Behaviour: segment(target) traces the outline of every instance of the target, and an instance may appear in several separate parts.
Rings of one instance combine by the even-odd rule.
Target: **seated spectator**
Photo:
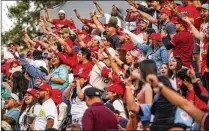
[[[18,119],[20,112],[21,111],[17,108],[18,106],[19,99],[17,95],[12,93],[10,94],[6,97],[4,108],[5,106],[6,112],[6,113],[2,115],[2,117],[3,119],[1,120],[5,121],[11,126],[12,130],[19,130],[18,123]]]
[[[101,92],[97,89],[93,87],[85,89],[84,93],[85,95],[85,102],[87,103],[88,107],[88,108],[85,112],[82,119],[83,130],[104,130],[117,129],[117,122],[116,117],[115,117],[113,112],[112,112],[106,107],[104,105],[101,100]]]

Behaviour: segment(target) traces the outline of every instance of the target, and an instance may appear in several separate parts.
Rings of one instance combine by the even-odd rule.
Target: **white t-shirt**
[[[209,25],[209,22],[205,23],[202,23],[200,27],[200,33],[203,37],[204,36],[208,35],[209,31],[208,29]],[[203,41],[200,41],[200,59],[202,62],[202,54],[204,51],[204,47],[203,49],[204,44]]]
[[[45,101],[42,105],[43,111],[44,109],[45,120],[47,123],[47,119],[51,118],[52,120],[53,118],[54,122],[53,128],[58,129],[58,118],[57,109],[55,104],[51,98],[49,98],[49,99]]]
[[[108,24],[111,17],[111,15],[106,13],[105,12],[104,16],[106,20],[105,24]],[[117,17],[116,17],[118,21],[117,24],[120,28],[122,24],[119,18]]]
[[[90,73],[90,78],[89,83],[94,87],[100,90],[104,91],[104,87],[106,87],[108,85],[109,81],[109,79],[107,78],[102,77],[101,75],[101,71],[96,64],[95,64],[92,69]],[[100,61],[99,63],[102,67],[106,67],[105,63],[104,63]]]
[[[60,103],[58,107],[59,107],[58,121],[58,130],[62,124],[62,121],[66,118],[67,112],[67,106],[63,101],[61,104]]]
[[[27,118],[24,116],[28,113],[27,112],[31,115],[34,114],[36,117],[34,121],[34,129],[37,130],[45,130],[47,122],[45,121],[44,110],[43,110],[41,105],[37,103],[38,104],[36,104],[30,108],[30,112],[29,110],[28,112],[29,108],[26,108],[26,109],[21,115],[19,119],[20,130],[27,130],[27,125],[28,124],[24,125],[24,118]]]
[[[118,99],[114,101],[113,104],[112,104],[116,111],[117,109],[120,113],[120,116],[125,117],[123,118],[127,119],[124,108],[123,101]]]
[[[77,119],[80,120],[81,120],[86,109],[88,108],[85,102],[86,101],[84,101],[80,99],[79,98],[77,95],[76,97],[72,99],[71,97],[70,100],[70,101],[72,105],[71,106],[71,112],[72,118],[72,122]],[[84,93],[84,90],[90,87],[93,87],[89,85],[86,86],[82,88],[82,92]],[[72,95],[71,96],[72,98]]]

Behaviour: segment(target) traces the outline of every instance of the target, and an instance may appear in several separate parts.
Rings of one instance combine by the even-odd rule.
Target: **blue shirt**
[[[143,44],[139,43],[135,43],[135,46],[140,49],[144,52],[148,52],[146,54],[146,59],[151,59],[155,61],[157,66],[158,72],[159,75],[160,73],[160,68],[163,63],[168,63],[169,58],[167,49],[163,46],[159,47],[160,48],[152,49],[150,46],[150,45]]]
[[[17,108],[13,108],[9,110],[5,113],[5,116],[12,118],[15,120],[15,123],[12,125],[11,126],[13,130],[18,130],[18,120],[20,112],[21,111]]]
[[[50,74],[48,75],[51,75],[56,78],[60,78],[64,80],[66,82],[63,84],[59,84],[51,81],[47,82],[53,87],[51,88],[57,88],[61,90],[62,89],[66,88],[67,87],[69,83],[69,79],[68,70],[66,66],[62,64],[57,68],[56,69],[52,69]]]

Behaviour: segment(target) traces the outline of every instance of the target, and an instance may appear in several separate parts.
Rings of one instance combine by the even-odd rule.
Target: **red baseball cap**
[[[62,94],[61,90],[57,89],[52,89],[52,93],[51,98],[54,102],[54,103],[58,104],[62,103]]]
[[[177,18],[175,22],[176,25],[177,23],[181,24],[186,27],[188,27],[188,24],[186,22],[179,18]]]
[[[36,97],[40,96],[39,95],[37,90],[30,88],[28,89],[24,91],[23,90],[23,94],[28,93]]]
[[[106,87],[107,91],[110,92],[114,92],[118,94],[122,94],[120,95],[124,94],[124,89],[121,85],[117,84],[111,84],[110,86]]]
[[[172,15],[171,11],[167,8],[164,8],[160,10],[160,13],[164,13],[168,15],[168,16],[172,16]]]
[[[20,62],[17,60],[15,59],[11,62],[12,64],[15,63],[18,65],[20,65]]]
[[[89,78],[89,74],[88,74],[85,72],[79,72],[79,73],[74,75],[74,77],[78,77],[76,76],[81,77],[88,80]]]
[[[45,90],[51,92],[52,92],[52,88],[49,84],[45,83],[43,83],[37,88],[41,90]]]
[[[133,43],[134,42],[128,41],[122,45],[121,49],[126,50],[124,51],[128,51],[134,49],[135,49],[135,47]]]
[[[86,31],[82,30],[77,30],[77,33],[80,34],[88,35],[88,33]]]
[[[149,36],[149,40],[150,39],[158,41],[162,41],[161,34],[159,33],[153,33]]]

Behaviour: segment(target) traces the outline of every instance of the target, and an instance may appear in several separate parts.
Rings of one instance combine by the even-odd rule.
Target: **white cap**
[[[143,1],[138,4],[140,4],[147,8],[148,8],[148,6],[146,2]]]
[[[92,40],[96,40],[100,42],[98,43],[101,43],[101,37],[97,35],[96,35],[94,36],[93,36]]]
[[[62,13],[66,14],[64,10],[61,10],[57,13],[60,14],[58,13]]]
[[[16,94],[12,93],[10,94],[5,98],[12,98],[18,102],[19,100],[19,98]]]
[[[114,49],[110,47],[109,46],[108,50],[110,54],[111,54],[113,58],[116,56],[116,53]],[[102,53],[105,58],[107,58],[108,57],[106,53],[104,52]]]

